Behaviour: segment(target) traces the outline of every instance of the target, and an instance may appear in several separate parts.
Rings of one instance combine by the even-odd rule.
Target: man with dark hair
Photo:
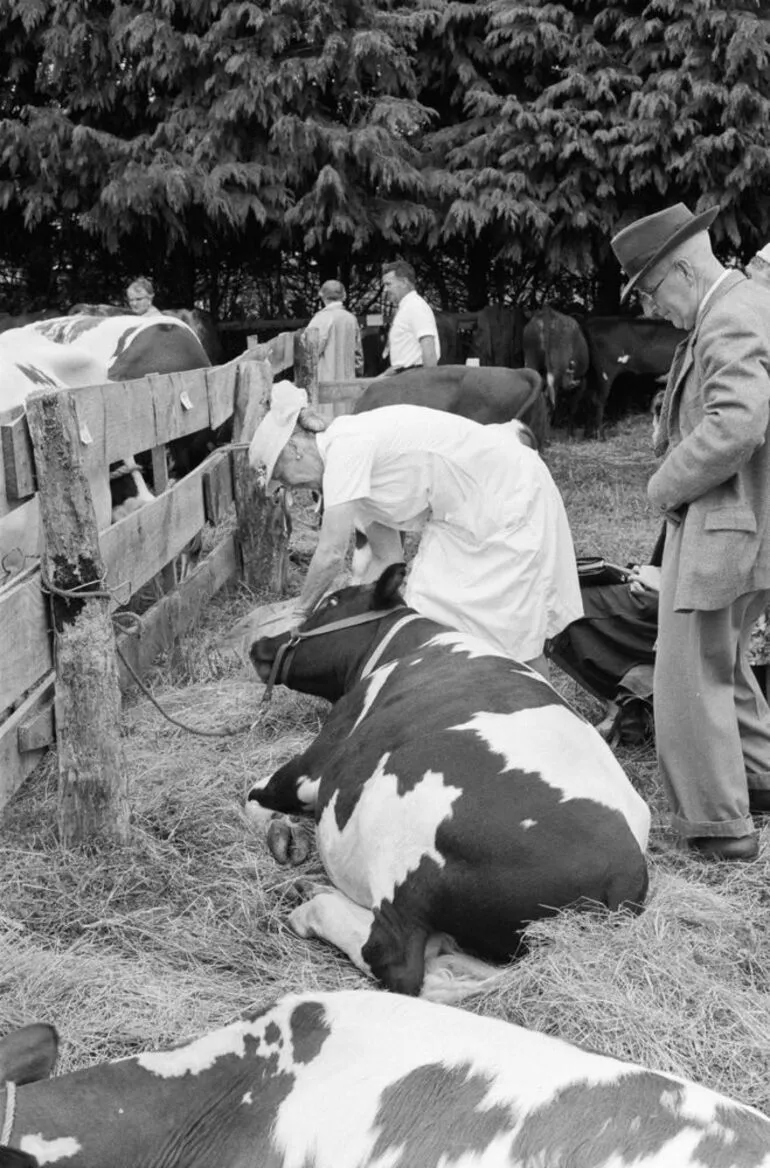
[[[384,295],[396,308],[390,328],[388,339],[388,351],[389,367],[385,375],[392,375],[409,368],[436,366],[440,355],[438,331],[434,314],[428,303],[415,291],[415,272],[410,263],[399,260],[382,265],[382,284]]]
[[[331,279],[323,283],[318,294],[324,305],[312,318],[307,327],[319,331],[319,352],[318,375],[319,381],[348,381],[363,374],[363,353],[360,329],[355,316],[344,307],[346,289],[339,280]]]
[[[613,251],[630,279],[621,298],[636,290],[647,310],[690,332],[675,353],[664,395],[655,452],[663,460],[649,482],[648,496],[667,521],[659,603],[659,628],[654,677],[654,708],[659,767],[669,798],[674,826],[696,855],[715,859],[752,861],[759,852],[751,812],[770,811],[770,711],[747,661],[751,627],[770,601],[770,332],[770,292],[735,269],[725,269],[712,252],[708,229],[719,212],[716,206],[695,216],[681,203],[632,223],[612,238]]]

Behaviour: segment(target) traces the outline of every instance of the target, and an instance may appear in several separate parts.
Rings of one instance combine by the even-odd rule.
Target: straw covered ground
[[[266,716],[259,709],[262,687],[247,665],[216,647],[223,633],[255,603],[243,590],[216,598],[201,624],[152,675],[153,692],[172,715],[201,728],[247,728],[229,739],[196,738],[168,724],[142,696],[128,699],[124,713],[124,742],[131,783],[133,838],[129,848],[67,853],[56,841],[56,760],[41,766],[6,810],[0,840],[0,1033],[31,1020],[54,1020],[64,1038],[61,1070],[177,1042],[228,1020],[286,990],[364,987],[367,983],[348,962],[323,945],[296,939],[285,926],[298,870],[278,868],[241,812],[247,786],[306,746],[323,721],[325,705],[279,689]],[[636,748],[620,758],[654,811],[649,905],[640,917],[567,913],[531,928],[531,952],[508,970],[498,989],[468,1002],[465,1007],[568,1038],[593,1048],[690,1077],[770,1112],[770,828],[764,827],[761,859],[752,865],[703,865],[680,850],[665,824],[665,809],[651,750]],[[555,442],[547,457],[564,495],[579,553],[601,552],[616,562],[645,558],[654,543],[655,523],[645,503],[644,486],[651,469],[647,420],[639,417],[621,423],[607,442]],[[600,707],[559,676],[557,685],[589,717],[598,721]],[[321,874],[313,859],[299,873]]]

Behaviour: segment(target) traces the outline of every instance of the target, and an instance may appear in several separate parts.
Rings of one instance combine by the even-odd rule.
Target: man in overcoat
[[[629,278],[622,298],[635,289],[649,314],[661,316],[690,333],[675,353],[663,401],[656,452],[663,460],[647,486],[652,505],[668,519],[659,604],[659,633],[655,667],[654,702],[659,768],[669,797],[673,825],[694,852],[705,858],[751,861],[759,852],[752,814],[770,811],[770,710],[746,660],[751,627],[770,600],[770,292],[738,271],[724,268],[712,252],[708,229],[719,211],[716,207],[694,215],[681,203],[632,223],[613,238],[611,246]]]

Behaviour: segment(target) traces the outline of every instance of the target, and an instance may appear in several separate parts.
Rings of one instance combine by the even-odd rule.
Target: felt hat
[[[715,206],[695,215],[682,202],[661,211],[637,220],[616,234],[611,241],[612,248],[621,266],[630,278],[621,294],[621,302],[625,300],[638,281],[642,278],[678,246],[700,232],[707,231],[719,212],[719,208]]]
[[[249,447],[249,463],[254,468],[264,467],[266,484],[271,480],[275,464],[294,431],[301,411],[308,406],[308,398],[306,390],[286,380],[273,384],[269,410],[257,427]]]

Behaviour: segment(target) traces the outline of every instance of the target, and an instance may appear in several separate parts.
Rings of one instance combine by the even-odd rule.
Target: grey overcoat
[[[667,445],[666,457],[647,485],[650,500],[675,523],[682,523],[680,561],[674,601],[676,611],[723,609],[744,593],[770,589],[770,446],[767,441],[770,416],[770,291],[735,271],[723,279],[699,314],[691,334],[676,350],[665,392],[661,418],[661,443]]]

